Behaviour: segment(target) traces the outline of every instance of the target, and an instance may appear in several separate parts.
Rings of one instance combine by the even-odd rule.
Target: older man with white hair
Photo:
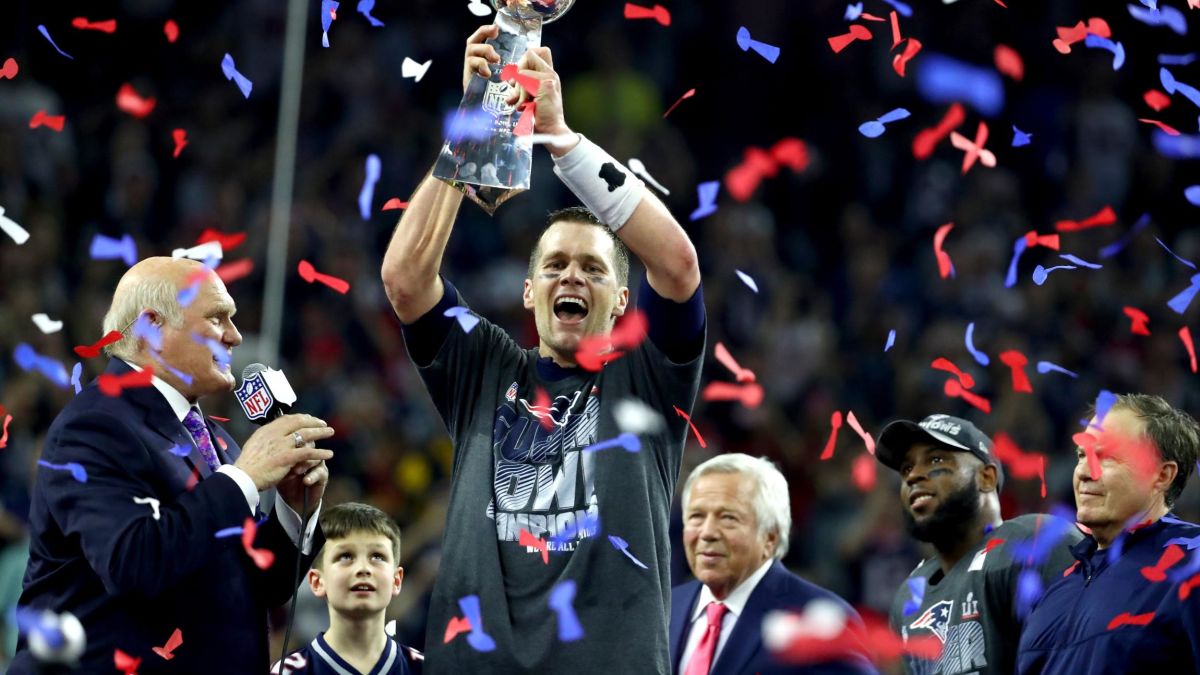
[[[670,634],[674,672],[680,675],[725,675],[766,673],[785,669],[782,664],[773,663],[762,643],[762,622],[769,610],[801,611],[813,600],[831,601],[843,608],[850,622],[859,623],[858,615],[840,597],[789,572],[780,561],[788,550],[791,525],[790,501],[787,480],[769,460],[738,453],[719,455],[695,467],[683,487],[684,546],[689,567],[697,579],[673,588]],[[787,672],[832,674],[875,672],[865,659],[851,662],[842,661],[787,668]]]

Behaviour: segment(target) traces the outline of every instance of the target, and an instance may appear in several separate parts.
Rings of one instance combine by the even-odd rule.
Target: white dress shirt
[[[744,581],[735,588],[724,600],[718,601],[706,585],[702,585],[696,605],[692,610],[690,621],[690,630],[679,665],[679,672],[685,672],[692,657],[699,645],[707,628],[706,608],[712,602],[721,602],[728,608],[722,621],[720,634],[711,664],[715,665],[737,621],[744,611],[746,603],[753,591],[774,562],[774,558],[770,558]]]
[[[255,517],[261,498],[254,482],[244,470],[231,464],[223,464],[215,471],[230,477],[238,485],[246,499],[250,516]],[[204,414],[199,410],[199,406],[190,404],[182,394],[168,383],[154,374],[151,383],[163,396],[181,423],[191,409],[195,408],[203,420]],[[295,540],[301,524],[301,518],[276,491],[275,508],[279,516],[280,523],[291,542]],[[312,541],[318,520],[322,502],[319,502],[310,517],[305,531],[301,552],[306,555],[310,553]],[[125,361],[124,362],[139,373],[142,369],[138,365]]]

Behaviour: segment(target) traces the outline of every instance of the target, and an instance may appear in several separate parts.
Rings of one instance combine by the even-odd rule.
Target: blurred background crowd
[[[714,453],[737,451],[773,458],[789,479],[795,528],[787,566],[865,609],[882,611],[922,553],[903,530],[895,475],[883,468],[869,490],[852,480],[851,462],[867,448],[849,428],[842,428],[833,459],[819,461],[834,411],[851,412],[875,436],[886,421],[943,412],[966,416],[988,433],[1006,432],[1025,450],[1048,453],[1046,499],[1037,480],[1009,480],[1002,495],[1005,517],[1071,504],[1072,434],[1100,389],[1157,393],[1185,411],[1200,412],[1200,389],[1177,331],[1197,315],[1173,313],[1166,304],[1195,274],[1155,243],[1156,236],[1183,258],[1200,261],[1199,210],[1183,199],[1184,186],[1200,182],[1195,164],[1157,154],[1146,117],[1194,134],[1199,109],[1179,96],[1160,114],[1145,106],[1142,92],[1159,87],[1157,54],[1187,52],[1196,39],[1133,21],[1122,3],[996,1],[919,2],[900,28],[934,51],[990,68],[996,44],[1009,45],[1025,59],[1024,80],[1007,80],[1003,112],[987,119],[968,106],[964,136],[986,119],[999,165],[959,172],[963,154],[944,141],[926,162],[912,158],[912,135],[940,120],[947,107],[920,98],[912,69],[904,79],[893,72],[889,24],[867,23],[876,37],[834,54],[825,38],[847,32],[846,1],[668,2],[672,25],[626,20],[616,0],[581,0],[543,34],[564,82],[566,121],[620,159],[640,158],[700,250],[709,320],[705,382],[733,378],[711,355],[718,341],[757,375],[767,394],[759,407],[698,400],[692,416],[708,448],[689,437],[683,474]],[[0,457],[0,605],[10,619],[26,556],[23,523],[43,434],[73,392],[16,366],[12,350],[22,341],[71,367],[73,345],[94,343],[123,262],[89,259],[91,237],[133,235],[141,258],[192,245],[206,228],[248,236],[225,260],[251,259],[254,271],[230,285],[245,343],[234,355],[236,371],[257,357],[286,6],[274,0],[204,3],[122,0],[66,8],[20,0],[0,20],[0,57],[19,61],[20,75],[0,82],[0,206],[33,235],[22,247],[0,236],[0,402],[13,418]],[[461,0],[380,0],[373,13],[386,25],[374,28],[345,0],[323,49],[317,1],[310,1],[280,363],[300,398],[296,408],[325,418],[337,429],[327,502],[366,501],[389,512],[403,528],[404,591],[391,610],[402,642],[423,644],[425,602],[437,571],[451,455],[448,437],[410,363],[379,279],[380,258],[400,212],[379,210],[388,197],[406,199],[431,166],[443,137],[443,118],[460,100],[463,41],[480,23]],[[531,189],[489,216],[468,201],[462,208],[443,269],[476,311],[507,328],[523,346],[537,343],[533,320],[519,302],[528,253],[549,210],[575,203],[538,149]],[[1056,219],[1083,219],[1109,204],[1119,216],[1116,225],[1062,235],[1062,250],[1092,261],[1146,212],[1151,224],[1100,269],[1057,270],[1041,287],[1030,281],[1033,267],[1062,263],[1044,247],[1025,253],[1015,288],[1003,284],[1014,241],[1030,229],[1049,234]],[[768,148],[786,136],[804,140],[811,160],[801,173],[785,167],[742,203],[722,191],[716,213],[691,223],[698,183],[722,179],[749,147]],[[1078,45],[1065,56],[1051,46],[1056,29],[1098,15],[1106,19],[1128,55],[1121,71],[1112,70],[1112,53]],[[943,393],[944,374],[929,367],[943,356],[972,374],[993,408],[989,415]],[[1029,356],[1033,393],[1015,393],[997,354],[1012,348]],[[126,81],[158,103],[150,117],[137,120],[115,108],[114,94]],[[370,220],[357,213],[366,156],[383,160]],[[326,626],[323,604],[302,599],[294,640],[306,641]],[[228,417],[235,438],[250,432],[232,395],[204,401],[206,413]],[[344,296],[295,274],[301,258],[352,285]],[[955,222],[946,244],[956,275],[941,279],[932,245],[934,230]],[[898,106],[913,112],[874,140],[856,127]],[[775,64],[736,45],[740,26],[782,51]],[[220,72],[225,52],[255,85],[248,100]],[[116,34],[74,30],[69,21],[79,15],[119,21]],[[63,132],[28,127],[37,110],[67,116]],[[1178,503],[1178,516],[1200,519],[1200,495],[1193,484]],[[992,356],[990,367],[978,367],[966,350],[963,331],[974,321],[974,345]],[[43,336],[29,318],[40,311],[66,322],[62,332]],[[400,76],[405,56],[433,63],[420,83]],[[1131,335],[1126,305],[1148,313],[1151,336]],[[863,11],[885,18],[894,7],[881,0],[865,0]],[[173,128],[186,128],[190,144],[173,159]],[[1027,147],[1010,148],[1013,124],[1034,135]],[[40,23],[75,60],[59,56],[35,29]],[[1178,79],[1200,84],[1200,65],[1173,68]],[[1079,375],[1035,372],[1038,360],[1049,360]],[[103,358],[84,361],[85,382],[101,372]],[[168,44],[161,26],[176,19],[180,39]],[[688,575],[676,538],[675,581]],[[696,92],[664,119],[666,108],[693,87]],[[755,279],[753,292],[735,271]]]

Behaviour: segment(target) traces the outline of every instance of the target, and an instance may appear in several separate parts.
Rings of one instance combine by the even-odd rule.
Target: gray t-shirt
[[[920,607],[905,615],[904,607],[914,597],[907,582],[897,592],[890,613],[891,627],[906,640],[934,635],[944,645],[941,660],[933,661],[904,656],[904,670],[909,675],[1011,674],[1014,670],[1016,653],[1022,623],[1017,610],[1019,574],[1026,568],[1023,557],[1014,558],[1014,548],[1029,548],[1036,534],[1065,529],[1040,566],[1029,567],[1039,575],[1043,589],[1058,579],[1075,562],[1069,548],[1083,537],[1077,528],[1058,522],[1055,527],[1047,527],[1054,515],[1028,514],[1004,522],[968,553],[947,573],[943,574],[937,557],[922,561],[908,579],[923,577],[928,581]],[[988,551],[988,541],[1004,540]]]
[[[442,557],[429,610],[426,645],[426,671],[431,675],[476,673],[671,673],[667,623],[670,592],[669,512],[689,426],[672,408],[690,411],[698,389],[703,350],[690,363],[675,365],[649,340],[596,373],[539,363],[537,349],[522,349],[501,329],[483,318],[468,334],[456,326],[451,329],[431,363],[418,369],[454,443],[453,470]],[[620,447],[584,452],[583,447],[619,436],[613,405],[634,398],[664,415],[664,431],[639,436],[641,449],[632,452]],[[548,606],[553,588],[569,580],[576,584],[573,606],[584,633],[580,640],[561,641],[557,613]],[[470,617],[460,598],[477,595],[482,628],[495,644],[463,634],[445,641],[448,624],[457,617]],[[547,541],[548,553],[520,543],[523,537]],[[620,550],[609,536],[623,540],[627,551]],[[549,370],[562,379],[544,377]]]

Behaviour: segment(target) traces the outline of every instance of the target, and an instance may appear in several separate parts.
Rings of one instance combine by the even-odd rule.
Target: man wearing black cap
[[[1069,548],[1082,536],[1071,524],[1049,515],[1032,514],[1005,521],[1000,516],[999,491],[1003,482],[1003,471],[993,453],[993,441],[969,421],[937,413],[917,423],[901,419],[886,426],[880,435],[876,458],[900,474],[902,508],[909,531],[917,539],[932,545],[938,556],[921,562],[897,592],[890,615],[892,628],[906,640],[934,635],[944,645],[940,660],[905,657],[905,671],[911,675],[975,673],[1011,673],[1023,617],[1042,587],[1060,577],[1073,561]]]

